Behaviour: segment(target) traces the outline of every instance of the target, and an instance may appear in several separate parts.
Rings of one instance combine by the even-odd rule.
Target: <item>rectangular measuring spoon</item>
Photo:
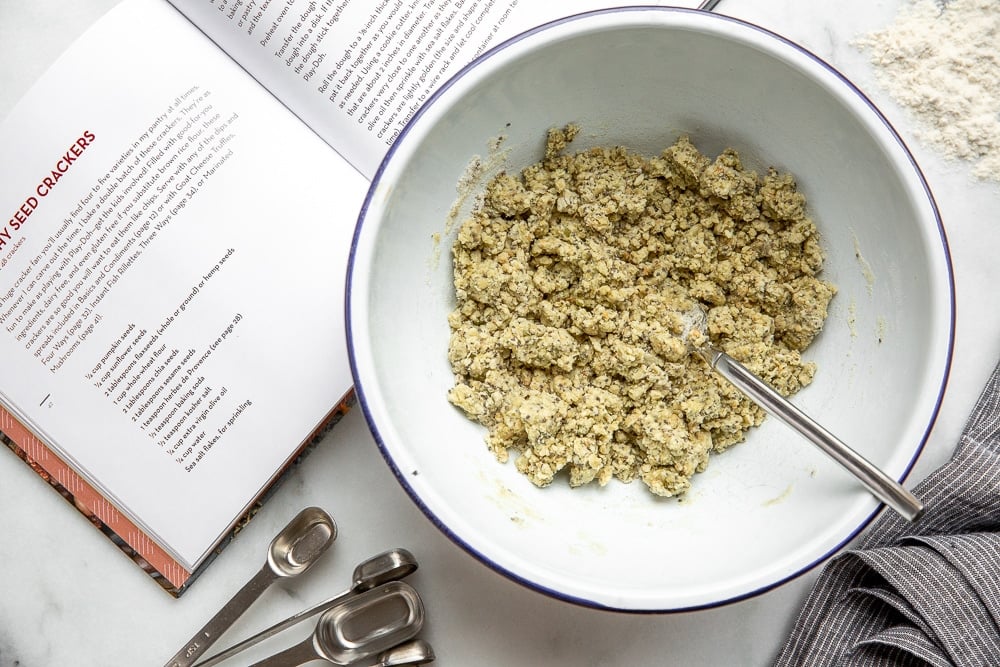
[[[334,606],[348,597],[371,589],[391,581],[400,580],[416,571],[418,564],[411,552],[402,548],[394,548],[362,561],[354,568],[351,587],[342,593],[322,601],[283,620],[243,640],[216,654],[196,663],[194,667],[211,667],[273,636],[286,629]]]
[[[295,667],[316,660],[323,660],[338,665],[349,665],[364,658],[372,657],[414,638],[423,626],[424,618],[423,604],[415,589],[402,581],[393,581],[347,598],[322,614],[312,635],[303,641],[252,665],[251,667]]]
[[[305,572],[327,549],[337,537],[337,527],[332,518],[321,508],[311,507],[301,511],[270,543],[266,561],[262,568],[167,662],[165,667],[190,667],[247,609],[270,585],[280,578],[290,578]]]

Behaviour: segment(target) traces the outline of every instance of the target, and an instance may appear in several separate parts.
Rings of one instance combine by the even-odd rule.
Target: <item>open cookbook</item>
[[[124,0],[81,37],[46,73],[0,126],[0,345],[6,368],[0,379],[0,428],[7,444],[175,596],[180,594],[264,499],[280,477],[349,405],[351,385],[343,325],[344,274],[356,217],[371,177],[395,137],[432,93],[473,58],[526,28],[572,13],[603,7],[607,2],[567,0],[539,3],[510,0]]]

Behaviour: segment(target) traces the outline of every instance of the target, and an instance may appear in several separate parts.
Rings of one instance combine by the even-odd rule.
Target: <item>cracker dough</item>
[[[683,136],[658,156],[649,159],[619,147],[566,152],[579,129],[572,125],[550,131],[544,159],[517,174],[501,173],[489,182],[481,199],[459,229],[453,249],[456,308],[448,317],[451,330],[448,357],[456,378],[448,400],[488,429],[487,444],[501,463],[514,453],[516,468],[538,486],[548,485],[565,470],[570,486],[640,478],[655,495],[674,496],[689,489],[691,476],[707,467],[709,456],[743,440],[748,430],[762,422],[765,413],[688,351],[683,336],[695,303],[707,310],[707,334],[712,341],[786,396],[809,384],[817,368],[800,355],[822,328],[835,287],[818,277],[824,259],[816,229],[792,176],[771,170],[762,177],[744,168],[737,153],[729,148],[712,161]]]

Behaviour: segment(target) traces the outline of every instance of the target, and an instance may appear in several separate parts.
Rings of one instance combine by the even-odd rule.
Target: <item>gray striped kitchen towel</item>
[[[913,491],[925,504],[925,514],[913,524],[891,512],[884,512],[858,541],[857,547],[837,555],[823,568],[775,664],[779,666],[991,666],[1000,666],[1000,364],[994,370],[963,431],[951,460],[916,486]]]

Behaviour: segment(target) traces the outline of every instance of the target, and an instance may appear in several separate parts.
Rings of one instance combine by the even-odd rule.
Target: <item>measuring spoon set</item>
[[[309,569],[326,551],[337,537],[337,525],[321,508],[310,507],[301,511],[270,543],[264,565],[167,663],[164,667],[212,667],[300,622],[319,615],[315,628],[310,637],[251,666],[256,667],[291,667],[322,659],[336,665],[384,667],[427,664],[435,658],[431,645],[417,637],[424,623],[424,607],[416,590],[401,580],[417,570],[418,565],[411,552],[400,548],[392,549],[362,561],[354,569],[351,586],[342,592],[291,616],[211,656],[205,655],[210,647],[274,581],[295,577]]]

